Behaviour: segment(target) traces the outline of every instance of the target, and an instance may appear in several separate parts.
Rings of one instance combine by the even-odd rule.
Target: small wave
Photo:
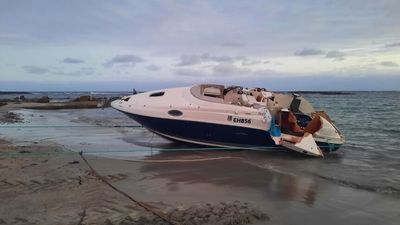
[[[388,195],[394,196],[400,198],[400,189],[395,187],[389,186],[377,186],[362,184],[356,183],[352,181],[343,180],[338,178],[332,177],[330,177],[314,173],[310,173],[313,175],[317,177],[331,182],[339,185],[356,189],[358,189],[373,192]]]

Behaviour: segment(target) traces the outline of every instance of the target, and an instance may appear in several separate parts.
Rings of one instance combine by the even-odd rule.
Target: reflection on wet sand
[[[266,198],[278,198],[289,201],[300,201],[311,207],[314,203],[316,199],[318,190],[318,184],[311,178],[299,176],[278,171],[271,168],[256,165],[257,162],[249,162],[252,152],[246,151],[163,151],[157,154],[145,158],[149,160],[158,160],[161,162],[151,162],[143,165],[140,170],[144,173],[154,174],[146,179],[169,179],[168,188],[171,191],[179,191],[179,183],[188,184],[193,184],[206,183],[220,186],[235,187],[258,190],[263,192]],[[169,163],[168,160],[175,160]],[[220,156],[222,160],[217,160]],[[265,157],[271,157],[266,154]],[[196,161],[197,158],[202,161]],[[227,159],[226,157],[233,157]]]

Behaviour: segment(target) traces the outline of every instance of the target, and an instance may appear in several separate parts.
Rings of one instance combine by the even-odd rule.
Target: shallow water
[[[305,157],[285,152],[285,154],[267,153],[266,157],[259,157],[258,153],[247,152],[247,157],[252,158],[251,162],[261,167],[272,168],[287,173],[306,173],[338,184],[400,197],[400,92],[356,92],[352,95],[327,95],[309,94],[304,96],[318,109],[326,110],[337,126],[345,134],[346,142],[337,152],[329,154],[323,159],[317,159]],[[156,154],[160,149],[193,148],[193,146],[183,146],[177,143],[172,143],[142,128],[134,127],[139,125],[135,121],[128,119],[125,115],[110,108],[100,109],[62,110],[54,111],[18,110],[24,115],[25,123],[7,125],[2,123],[0,133],[9,137],[22,137],[26,141],[34,141],[41,140],[56,141],[74,151],[80,151],[102,153],[111,156],[144,156],[150,154]],[[6,128],[19,126],[23,128]]]
[[[332,216],[332,224],[346,221],[352,224],[379,223],[395,224],[399,218],[400,194],[400,92],[357,92],[352,95],[305,95],[317,109],[325,109],[346,137],[346,143],[336,152],[326,155],[324,159],[306,157],[283,151],[278,152],[230,151],[196,151],[192,154],[215,156],[231,156],[241,158],[241,163],[248,165],[238,174],[223,170],[217,172],[218,162],[214,171],[199,167],[193,176],[183,177],[178,174],[195,172],[191,167],[181,168],[174,177],[169,176],[175,168],[155,167],[143,166],[143,172],[160,174],[153,179],[169,179],[172,186],[158,190],[160,195],[185,196],[190,199],[194,188],[200,192],[199,186],[215,185],[222,186],[221,193],[234,187],[238,189],[230,195],[252,201],[257,202],[275,215],[279,215],[281,223],[296,224],[296,218],[285,217],[286,214],[304,216],[305,221],[315,223],[314,213],[326,213],[331,210],[335,211],[339,214]],[[170,142],[141,128],[135,127],[139,125],[114,109],[103,109],[60,110],[56,111],[18,110],[25,117],[25,123],[6,125],[0,124],[0,138],[11,138],[29,142],[38,141],[54,141],[74,151],[82,151],[117,158],[141,159],[149,156],[183,158],[187,157],[186,153],[174,151],[168,154],[167,150],[194,147]],[[223,165],[233,170],[237,164],[225,162]],[[240,194],[241,188],[251,188],[251,193]],[[178,182],[189,183],[189,186],[179,187]],[[255,177],[254,180],[246,179],[240,177]],[[149,181],[151,185],[156,185],[157,181]],[[210,199],[217,197],[208,193]],[[206,192],[201,197],[207,199]],[[251,176],[249,172],[259,174]],[[217,196],[222,199],[230,197]],[[237,179],[245,179],[237,183]],[[258,182],[257,179],[266,179]],[[199,197],[193,194],[193,198]]]
[[[334,120],[339,129],[345,134],[346,142],[340,149],[339,156],[329,156],[324,160],[315,160],[311,162],[320,169],[317,171],[311,171],[303,164],[299,165],[306,171],[328,180],[344,185],[350,185],[358,188],[400,196],[400,96],[400,92],[357,92],[353,95],[321,96],[317,95],[311,96],[306,96],[316,107],[325,109]]]

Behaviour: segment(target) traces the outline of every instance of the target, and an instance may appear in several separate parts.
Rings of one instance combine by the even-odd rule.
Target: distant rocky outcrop
[[[80,96],[76,98],[66,102],[51,102],[51,100],[48,96],[44,96],[37,98],[27,98],[23,95],[20,96],[13,99],[4,99],[0,100],[0,107],[8,104],[9,103],[16,104],[20,105],[18,107],[33,109],[44,109],[48,110],[65,109],[93,108],[101,108],[110,107],[110,103],[114,100],[118,99],[120,97],[113,97],[109,98],[105,97],[96,98],[91,96],[86,95],[84,96]]]
[[[336,91],[295,91],[290,93],[303,94],[310,94],[327,95],[353,95],[356,93],[352,92]]]
[[[4,95],[9,94],[9,95],[14,94],[33,94],[30,92],[26,92],[12,91],[0,91],[0,95]]]
[[[94,99],[90,96],[80,96],[80,97],[73,99],[72,102],[82,102],[91,101]]]
[[[35,99],[36,102],[41,103],[49,103],[50,102],[50,98],[48,96],[45,96],[41,97],[37,99]]]

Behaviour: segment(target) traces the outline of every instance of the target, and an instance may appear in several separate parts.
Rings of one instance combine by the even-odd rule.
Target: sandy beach
[[[400,203],[398,198],[326,179],[304,171],[342,160],[340,154],[331,156],[323,160],[302,157],[284,152],[218,151],[174,151],[179,145],[155,136],[143,129],[114,126],[125,123],[124,117],[109,109],[34,110],[9,106],[0,109],[2,116],[0,135],[0,224],[170,224],[256,224],[310,224],[396,224],[400,217],[398,210]],[[107,183],[139,202],[144,204],[162,215],[168,222],[147,210],[111,187]],[[101,178],[97,177],[79,155],[80,150]],[[136,124],[130,121],[127,125]]]
[[[145,162],[130,163],[127,169],[120,159],[103,158],[92,155],[85,156],[89,163],[93,163],[101,178],[97,177],[77,152],[70,151],[60,144],[47,141],[26,141],[7,139],[0,139],[0,200],[0,224],[247,224],[259,221],[268,221],[268,215],[244,202],[237,201],[208,203],[201,201],[189,203],[176,203],[172,204],[164,202],[162,198],[151,198],[147,196],[141,196],[141,191],[148,188],[136,184],[137,180],[144,179],[146,175],[139,170]],[[23,122],[23,116],[6,111],[24,107],[22,104],[17,107],[6,107],[1,111],[3,124],[11,124]],[[129,193],[130,198],[138,198],[138,204],[112,188],[108,184],[115,185],[123,181],[128,190],[133,187],[138,190],[135,194]],[[8,136],[2,130],[1,137]],[[167,219],[159,218],[154,212]],[[144,205],[151,209],[150,211],[139,204]],[[107,168],[101,167],[97,168],[99,163]]]

